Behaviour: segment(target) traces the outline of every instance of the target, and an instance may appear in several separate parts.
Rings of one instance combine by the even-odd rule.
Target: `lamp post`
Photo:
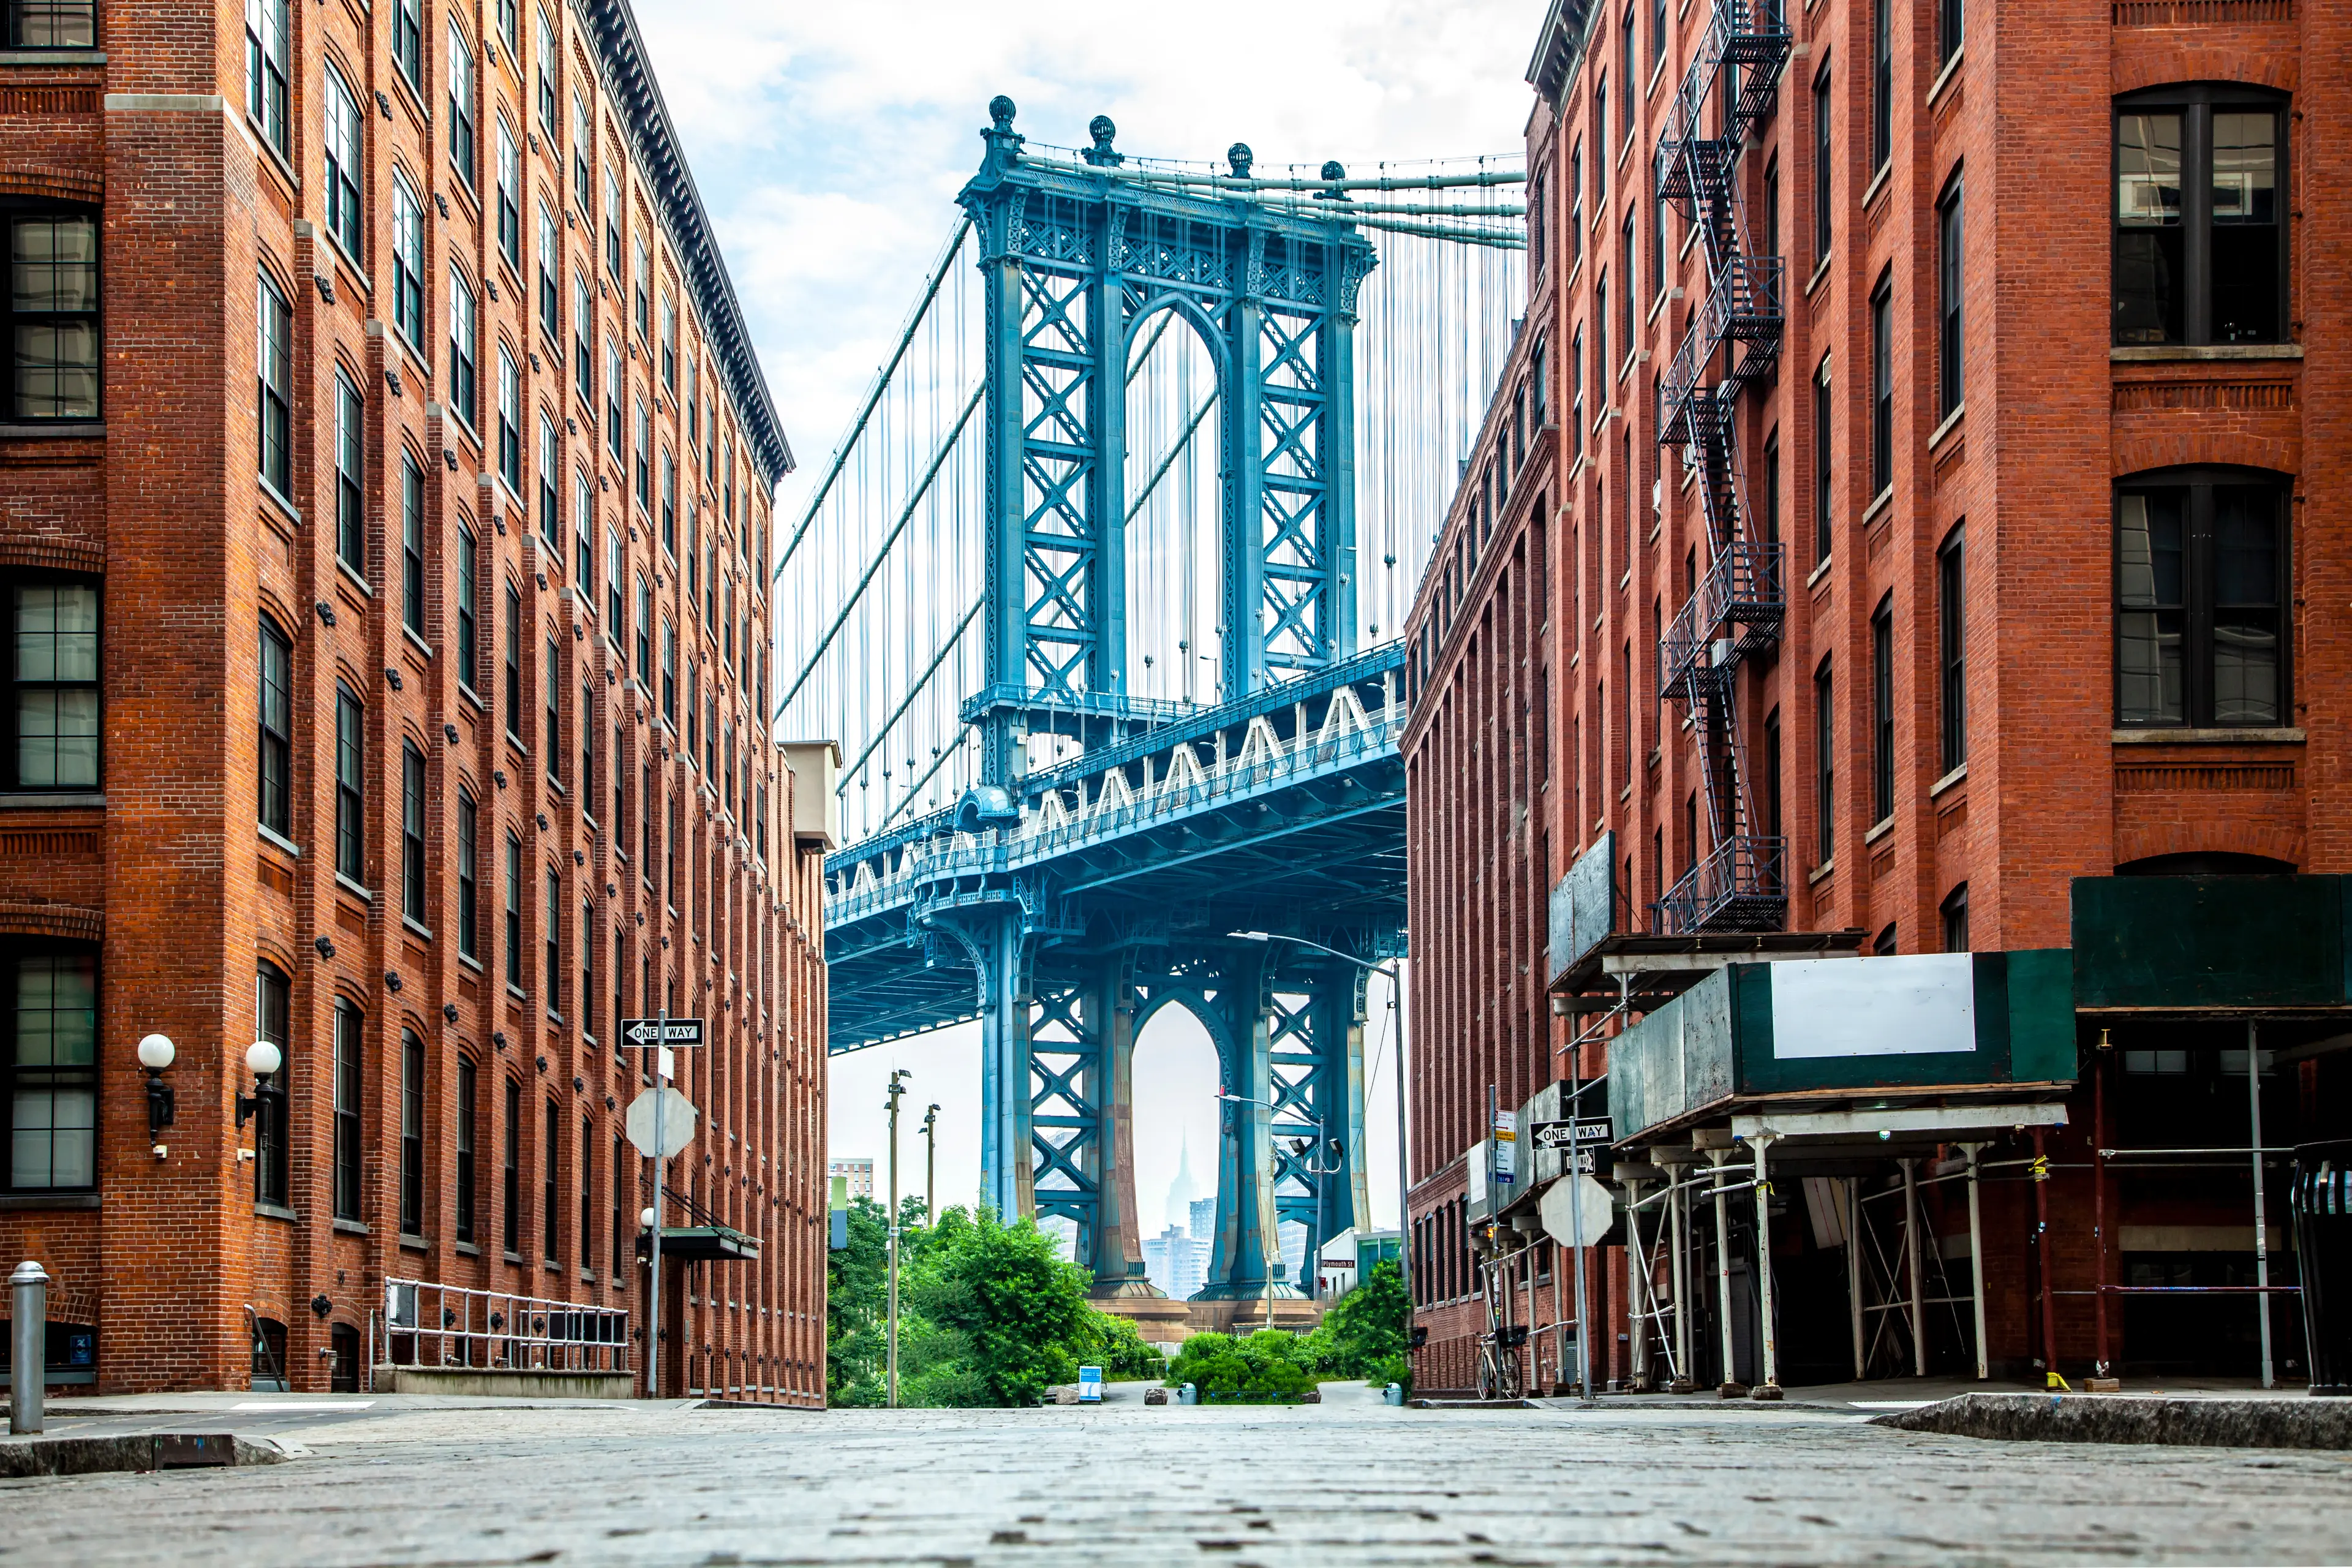
[[[899,1101],[905,1090],[902,1080],[912,1075],[908,1069],[893,1068],[889,1080],[887,1110],[889,1126],[888,1174],[887,1350],[887,1406],[896,1409],[898,1401],[899,1239],[898,1145]]]
[[[146,1087],[152,1152],[158,1160],[166,1157],[168,1148],[162,1141],[163,1131],[174,1123],[175,1100],[173,1090],[163,1081],[162,1073],[172,1066],[176,1055],[175,1044],[163,1034],[154,1033],[142,1037],[137,1045],[137,1059],[148,1074]]]
[[[935,1102],[928,1107],[922,1126],[927,1146],[926,1160],[926,1195],[925,1215],[927,1226],[936,1226],[938,1217],[935,1205],[936,1124],[940,1107]]]
[[[1412,1289],[1409,1254],[1409,1173],[1407,1131],[1406,1057],[1406,1016],[1396,1004],[1402,991],[1402,973],[1396,960],[1370,961],[1301,937],[1261,931],[1234,931],[1227,934],[1237,940],[1259,942],[1283,942],[1308,948],[1388,978],[1391,987],[1391,1007],[1398,1016],[1396,1075],[1399,1219],[1399,1266],[1408,1301],[1408,1345],[1411,1341]]]

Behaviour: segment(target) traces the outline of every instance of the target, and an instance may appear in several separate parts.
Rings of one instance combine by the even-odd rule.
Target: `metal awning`
[[[2066,1126],[2068,1111],[2063,1102],[2011,1102],[2004,1103],[1946,1103],[1839,1110],[1769,1110],[1736,1114],[1730,1119],[1732,1134],[1742,1140],[1838,1140],[1933,1133],[1938,1142],[1962,1142],[1972,1134],[1989,1139],[2025,1128]]]
[[[756,1260],[761,1255],[759,1239],[722,1225],[663,1227],[662,1247],[665,1257],[688,1261]]]

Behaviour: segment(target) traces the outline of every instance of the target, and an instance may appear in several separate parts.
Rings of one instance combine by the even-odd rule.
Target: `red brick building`
[[[622,1122],[653,1068],[616,1025],[660,1008],[707,1019],[709,1046],[677,1054],[699,1136],[671,1163],[662,1386],[812,1405],[824,1395],[822,817],[794,819],[793,771],[767,728],[772,486],[793,460],[625,0],[159,7],[92,0],[9,0],[0,71],[0,190],[14,255],[11,406],[0,426],[0,604],[10,617],[9,777],[0,787],[0,974],[12,1112],[0,1248],[51,1272],[51,1380],[103,1389],[355,1385],[367,1361],[645,1367],[646,1272],[634,1255],[654,1185]],[[494,1290],[537,1304],[450,1307],[464,1343],[391,1334],[388,1280]],[[139,1042],[167,1036],[173,1120],[153,1131]],[[257,1040],[284,1058],[266,1085],[246,1065]],[[820,785],[829,752],[798,752]]]
[[[1806,1382],[1896,1369],[2255,1370],[2261,1297],[2155,1299],[2158,1286],[2272,1288],[2263,1352],[2289,1381],[2298,1363],[2282,1155],[2267,1163],[2267,1230],[2255,1229],[2252,1151],[2342,1129],[2344,976],[2326,977],[2331,906],[2343,845],[2346,654],[2326,615],[2352,573],[2331,427],[2345,417],[2344,216],[2324,199],[2345,16],[2310,4],[1831,0],[1786,7],[1559,1],[1531,60],[1528,318],[1414,609],[1410,778],[1417,1052],[1412,1195],[1427,1387],[1474,1387],[1491,1324],[1480,1258],[1496,1252],[1514,1324],[1557,1325],[1557,1253],[1528,1219],[1529,1187],[1475,1197],[1488,1104],[1516,1112],[1559,1081],[1606,1076],[1619,1161],[1655,1194],[1637,1253],[1674,1213],[1694,1261],[1746,1276],[1720,1298]],[[1741,1054],[1725,1083],[1629,1127],[1661,1030],[1695,1034],[1696,983],[1736,958],[1780,970],[1784,1002],[1853,953],[1974,955],[1974,1018],[2008,994],[2002,1060],[1775,1077]],[[1592,1264],[1594,1381],[1766,1376],[1748,1339],[1670,1368],[1657,1357],[1671,1268],[1627,1258],[1622,1181],[1615,1225]],[[1727,1240],[1683,1210],[1688,1173],[1776,1142],[1791,1174],[1759,1210],[1744,1188]],[[1561,1381],[1572,1332],[1549,1332],[1518,1352],[1538,1382]],[[1967,969],[1872,970],[1900,993],[1969,984]],[[1759,1011],[1707,1037],[1736,1056],[1769,1040]],[[1755,1305],[1759,1272],[1781,1273],[1778,1321]],[[1709,1278],[1684,1294],[1727,1337]],[[1790,1014],[1768,1058],[1798,1060]],[[2221,1147],[2167,1166],[2142,1152]]]

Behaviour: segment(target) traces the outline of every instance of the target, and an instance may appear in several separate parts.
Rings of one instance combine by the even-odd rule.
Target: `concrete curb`
[[[0,1442],[0,1478],[12,1479],[165,1469],[224,1468],[279,1463],[308,1453],[300,1445],[218,1434],[34,1437]]]
[[[2002,1440],[2338,1450],[2352,1449],[2352,1401],[2278,1399],[2178,1398],[2117,1394],[2056,1396],[2033,1394],[1969,1394],[1912,1410],[1888,1413],[1872,1418],[1872,1424],[1909,1431]]]

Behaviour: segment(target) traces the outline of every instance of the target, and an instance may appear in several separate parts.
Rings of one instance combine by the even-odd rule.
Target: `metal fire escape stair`
[[[1734,699],[1739,663],[1778,645],[1786,617],[1784,553],[1780,543],[1756,538],[1744,497],[1734,417],[1742,390],[1770,374],[1780,356],[1785,319],[1783,259],[1747,255],[1737,173],[1743,142],[1772,108],[1791,38],[1777,4],[1718,0],[1701,47],[1675,95],[1655,153],[1655,186],[1701,233],[1709,268],[1709,289],[1659,387],[1660,444],[1679,447],[1697,485],[1707,525],[1707,562],[1691,595],[1661,634],[1658,672],[1661,702],[1689,705],[1700,752],[1711,847],[1662,896],[1654,912],[1661,933],[1779,929],[1786,924],[1785,841],[1758,832]]]

